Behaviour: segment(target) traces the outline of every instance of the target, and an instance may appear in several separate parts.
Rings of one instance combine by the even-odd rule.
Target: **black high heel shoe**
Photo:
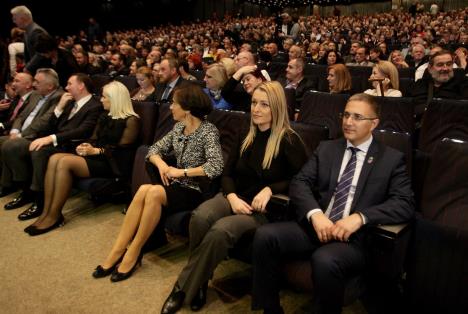
[[[93,277],[96,278],[96,279],[105,277],[113,273],[118,264],[119,265],[123,258],[126,252],[126,249],[123,254],[120,257],[112,266],[107,269],[105,269],[100,265],[98,265],[92,274]]]
[[[127,279],[131,276],[138,266],[141,266],[142,262],[143,253],[140,253],[139,257],[138,257],[136,262],[132,268],[127,272],[126,273],[122,273],[118,271],[118,267],[117,269],[116,267],[112,273],[110,280],[113,282],[115,282],[122,281]]]
[[[192,300],[190,306],[192,311],[199,311],[206,303],[207,292],[208,282],[205,282],[199,289],[199,290]]]
[[[173,314],[175,313],[182,308],[184,301],[185,297],[185,293],[181,290],[178,287],[177,282],[171,293],[165,301],[161,311],[161,314]]]
[[[43,234],[53,230],[64,225],[65,224],[63,215],[60,215],[60,216],[56,222],[50,226],[46,228],[42,229],[40,229],[35,226],[29,226],[32,228],[26,228],[25,231],[31,236],[35,236]]]

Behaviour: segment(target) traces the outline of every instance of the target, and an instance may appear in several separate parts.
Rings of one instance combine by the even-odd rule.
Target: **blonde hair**
[[[103,95],[109,99],[111,105],[109,111],[108,115],[112,117],[112,119],[121,119],[126,118],[130,116],[134,116],[138,117],[133,108],[129,92],[125,85],[117,81],[113,81],[103,86]]]
[[[394,64],[392,62],[386,61],[379,61],[375,66],[385,77],[389,78],[390,82],[390,87],[396,90],[400,89],[399,88],[399,76],[398,71]]]
[[[264,82],[260,84],[255,88],[254,92],[258,90],[266,93],[272,116],[271,127],[271,132],[266,146],[264,158],[262,164],[262,169],[269,169],[273,158],[277,157],[282,139],[285,134],[291,135],[290,134],[295,133],[292,129],[290,125],[287,111],[287,107],[285,95],[283,88],[280,83],[274,81],[270,82]],[[253,144],[257,131],[257,127],[251,118],[249,131],[242,144],[240,151],[241,155]]]
[[[222,59],[218,62],[221,64],[225,67],[228,78],[232,77],[232,76],[236,71],[236,66],[234,60],[231,58],[220,58]]]
[[[222,64],[218,63],[216,63],[207,67],[206,73],[207,75],[209,70],[210,72],[210,76],[216,81],[218,89],[222,89],[226,83],[228,79],[227,73],[225,68]]]
[[[26,6],[22,5],[21,6],[17,6],[11,9],[10,13],[13,15],[20,15],[25,16],[31,19],[32,19],[32,14],[31,12]]]

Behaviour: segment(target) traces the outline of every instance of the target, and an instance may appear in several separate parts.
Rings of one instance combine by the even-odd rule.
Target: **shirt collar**
[[[166,85],[172,90],[175,86],[180,77],[179,75],[177,78],[168,84]]]
[[[77,101],[76,101],[78,108],[80,108],[90,100],[92,96],[91,94],[90,94],[86,96]]]
[[[361,151],[365,153],[367,153],[368,150],[372,142],[373,138],[372,134],[369,139],[357,146],[356,147]],[[351,147],[355,147],[356,146],[353,146],[347,139],[347,148]]]
[[[32,93],[34,91],[31,91],[27,93],[22,96],[21,95],[21,99],[23,100],[23,102],[27,100]]]

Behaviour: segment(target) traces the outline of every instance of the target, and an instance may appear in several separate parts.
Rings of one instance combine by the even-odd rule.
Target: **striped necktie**
[[[357,161],[356,154],[359,149],[354,147],[348,147],[351,151],[352,155],[348,162],[338,183],[332,208],[329,215],[329,219],[334,222],[335,222],[342,218],[345,207],[348,197],[350,189],[353,179]]]

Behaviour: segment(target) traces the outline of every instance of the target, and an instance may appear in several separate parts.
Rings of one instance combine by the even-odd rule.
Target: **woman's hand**
[[[92,146],[91,144],[87,143],[82,143],[76,147],[76,153],[81,156],[95,155],[100,153],[100,151],[99,149]]]
[[[241,199],[234,193],[230,193],[227,197],[228,200],[232,209],[235,214],[244,214],[248,215],[252,214],[253,209],[252,208],[248,203]]]
[[[178,178],[184,176],[184,170],[169,166],[167,170],[166,175],[169,179]]]
[[[257,211],[263,213],[266,211],[266,206],[272,195],[272,191],[269,187],[265,187],[255,196],[253,200],[251,205],[254,211]]]

